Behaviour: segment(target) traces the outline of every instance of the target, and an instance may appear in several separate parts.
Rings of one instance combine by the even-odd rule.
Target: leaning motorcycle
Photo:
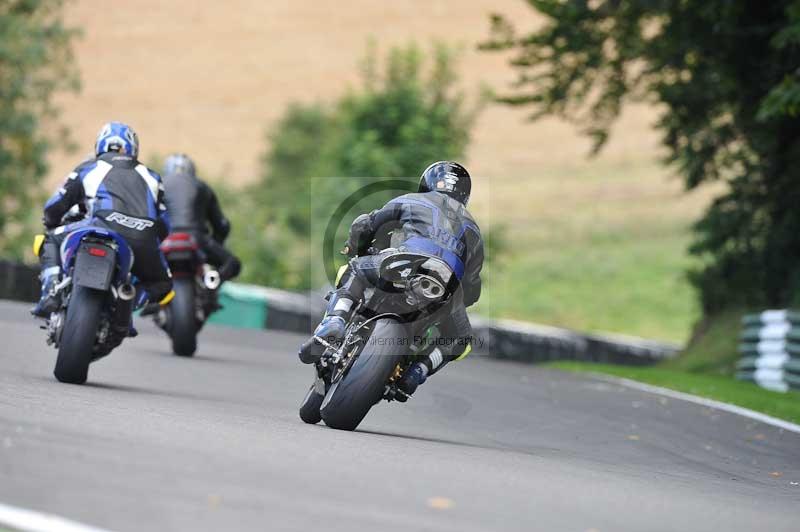
[[[383,399],[388,401],[409,399],[397,386],[404,374],[424,348],[424,339],[435,322],[435,312],[444,305],[458,286],[458,282],[448,265],[438,257],[408,252],[397,252],[386,255],[380,264],[378,286],[367,290],[349,322],[343,340],[334,346],[319,336],[313,339],[324,351],[319,361],[314,364],[315,379],[301,405],[299,413],[304,422],[314,424],[322,420],[331,428],[354,431],[372,407]]]
[[[218,308],[216,292],[221,282],[219,273],[214,269],[205,263],[204,255],[195,237],[190,233],[175,232],[169,235],[161,244],[161,249],[167,261],[173,276],[173,288],[175,295],[170,304],[160,310],[154,318],[155,323],[170,336],[174,354],[185,357],[193,356],[197,347],[197,335],[210,315]]]
[[[107,355],[128,336],[137,293],[131,271],[134,258],[130,247],[119,233],[101,227],[87,226],[69,233],[66,237],[61,248],[61,280],[53,289],[52,295],[59,301],[59,308],[46,319],[43,327],[47,332],[47,343],[57,348],[58,352],[54,374],[60,382],[82,384],[87,381],[89,364]],[[152,223],[148,220],[133,219],[119,213],[112,213],[109,219],[115,217],[123,222],[138,221]]]

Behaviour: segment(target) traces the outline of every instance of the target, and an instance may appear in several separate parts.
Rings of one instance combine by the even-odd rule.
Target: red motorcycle
[[[210,315],[219,308],[217,301],[217,291],[221,282],[219,273],[205,262],[205,257],[195,237],[189,233],[176,232],[169,235],[161,244],[161,249],[165,256],[173,276],[173,287],[175,295],[172,301],[154,317],[154,322],[171,337],[173,353],[179,356],[190,357],[195,353],[197,345],[197,335]]]

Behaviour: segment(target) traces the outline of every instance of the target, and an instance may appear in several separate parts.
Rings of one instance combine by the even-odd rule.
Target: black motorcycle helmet
[[[194,177],[196,174],[196,168],[194,162],[188,155],[181,153],[175,153],[168,156],[165,161],[162,175],[169,176],[176,174],[181,174]]]
[[[420,179],[418,192],[428,192],[433,191],[445,194],[455,199],[465,205],[468,203],[471,191],[471,178],[468,172],[464,167],[457,163],[449,161],[440,161],[432,164],[425,169]]]

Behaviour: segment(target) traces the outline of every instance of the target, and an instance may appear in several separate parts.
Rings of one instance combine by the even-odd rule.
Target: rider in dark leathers
[[[35,316],[46,317],[58,308],[59,303],[52,291],[60,275],[60,246],[67,234],[86,225],[98,226],[115,231],[124,237],[134,254],[133,275],[137,277],[151,302],[158,302],[168,295],[172,287],[171,275],[159,247],[160,241],[168,234],[170,225],[164,198],[164,189],[159,175],[138,161],[138,137],[130,127],[117,121],[103,126],[97,138],[95,148],[96,158],[85,161],[67,176],[65,183],[45,204],[43,221],[47,232],[39,253],[41,267],[42,297],[32,312]],[[125,216],[121,219],[132,218],[151,221],[151,227],[141,230],[121,225],[115,212]]]
[[[240,260],[222,245],[230,232],[230,222],[223,214],[216,195],[210,186],[197,177],[195,165],[186,154],[173,154],[168,157],[164,167],[163,176],[166,192],[166,203],[174,231],[187,232],[194,235],[206,256],[207,262],[218,270],[221,280],[225,281],[235,277],[239,274],[241,267]]]
[[[438,256],[446,262],[460,282],[460,287],[451,297],[443,309],[439,310],[438,328],[441,334],[433,349],[406,372],[398,387],[410,396],[420,384],[450,361],[462,358],[471,350],[472,332],[465,308],[478,301],[481,293],[481,273],[484,257],[482,237],[477,224],[466,208],[471,189],[471,179],[466,169],[457,163],[442,161],[431,165],[424,171],[420,180],[419,192],[403,195],[387,203],[383,208],[358,217],[351,226],[347,248],[352,255],[360,255],[351,261],[337,283],[337,288],[330,298],[325,316],[313,335],[334,342],[343,339],[346,326],[356,302],[363,298],[365,289],[378,283],[378,269],[386,254],[406,251]],[[314,363],[321,354],[318,343],[312,338],[301,346],[299,357],[305,363]],[[375,255],[363,255],[376,239],[391,232],[390,247]]]

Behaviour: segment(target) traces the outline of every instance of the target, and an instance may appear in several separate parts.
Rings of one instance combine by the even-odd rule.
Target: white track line
[[[686,401],[745,417],[792,432],[800,434],[800,425],[786,421],[739,406],[661,387],[647,384],[624,378],[611,376],[592,372],[591,375],[599,379],[618,384],[641,391],[657,394],[672,398]]]
[[[90,526],[66,519],[58,516],[15,507],[0,503],[0,528],[9,527],[13,530],[17,530],[25,532],[109,532],[108,530]]]

